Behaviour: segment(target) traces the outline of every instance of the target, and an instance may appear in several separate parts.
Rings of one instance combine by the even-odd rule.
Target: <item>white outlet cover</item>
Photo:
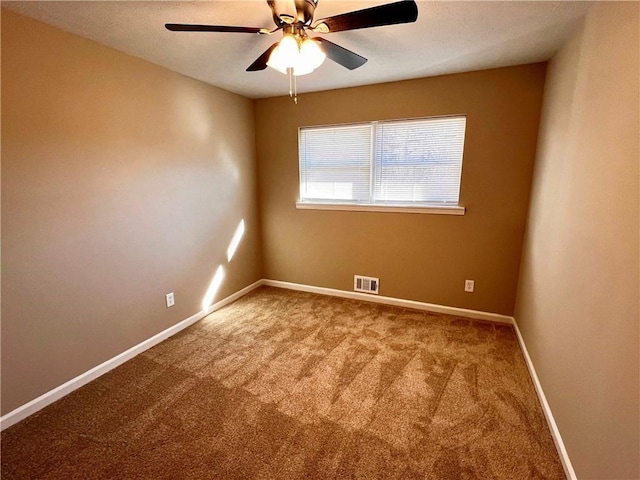
[[[173,306],[175,302],[174,295],[174,293],[172,292],[165,295],[166,299],[166,306],[169,307]]]
[[[465,292],[473,292],[474,290],[474,280],[465,280]]]

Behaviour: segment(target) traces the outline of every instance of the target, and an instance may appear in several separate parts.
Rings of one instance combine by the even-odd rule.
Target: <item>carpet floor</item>
[[[268,287],[260,288],[1,433],[2,479],[458,479],[565,479],[562,466],[511,326]]]

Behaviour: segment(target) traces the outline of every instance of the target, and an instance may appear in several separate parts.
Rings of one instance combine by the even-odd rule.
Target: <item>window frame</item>
[[[466,214],[466,208],[460,204],[459,194],[462,188],[462,176],[464,161],[464,147],[466,140],[467,114],[451,114],[446,115],[373,121],[320,125],[314,125],[298,127],[298,199],[296,203],[296,208],[302,210],[356,211],[369,212],[419,213],[453,215],[462,215]],[[301,166],[300,147],[301,133],[303,129],[367,126],[371,127],[371,153],[370,157],[371,169],[369,177],[369,199],[373,199],[376,170],[376,154],[377,128],[379,124],[386,124],[448,118],[461,118],[465,118],[465,138],[463,142],[460,178],[457,204],[433,202],[427,203],[376,203],[327,199],[301,200],[301,189],[303,182],[303,178]]]

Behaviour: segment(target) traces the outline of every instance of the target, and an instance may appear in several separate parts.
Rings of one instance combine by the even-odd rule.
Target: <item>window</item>
[[[400,121],[373,122],[360,124],[300,128],[299,135],[300,192],[299,208],[363,209],[368,210],[396,210],[421,209],[442,210],[436,213],[464,213],[464,209],[458,206],[466,121],[465,116],[452,116]]]

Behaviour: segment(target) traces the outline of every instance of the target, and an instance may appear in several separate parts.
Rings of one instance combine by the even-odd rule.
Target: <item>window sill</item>
[[[367,204],[347,204],[325,203],[296,202],[296,209],[313,210],[326,210],[349,211],[375,212],[396,213],[438,214],[449,215],[465,215],[465,207],[459,206],[390,206]]]

